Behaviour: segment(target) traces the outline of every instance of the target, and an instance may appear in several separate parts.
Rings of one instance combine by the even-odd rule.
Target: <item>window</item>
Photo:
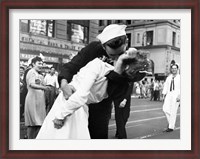
[[[35,34],[47,36],[52,37],[54,36],[54,21],[52,20],[30,20],[29,23],[29,32]]]
[[[140,33],[137,33],[137,43],[140,43]]]
[[[127,20],[126,22],[128,26],[129,25],[131,24],[131,20]]]
[[[47,36],[50,37],[54,37],[54,21],[52,20],[47,20]]]
[[[111,20],[107,20],[107,25],[109,25],[113,22]]]
[[[178,39],[177,43],[180,44],[180,35],[178,35]]]
[[[67,38],[70,42],[71,41],[79,43],[88,43],[89,39],[89,28],[88,26],[84,26],[79,24],[74,23],[69,21],[68,23],[67,21]]]
[[[28,20],[20,20],[20,31],[22,32],[26,32],[27,34],[29,30],[28,27]]]
[[[28,24],[28,20],[20,20],[21,23],[25,23]]]
[[[105,24],[104,25],[104,20],[99,20],[99,26],[104,26]]]
[[[153,31],[147,31],[146,34],[146,45],[153,45]]]
[[[151,22],[155,20],[153,20],[146,20],[144,21]]]
[[[115,20],[116,25],[117,24],[122,23],[122,20]]]
[[[131,47],[131,33],[127,33],[128,43],[128,48]]]
[[[71,41],[71,36],[72,32],[71,29],[72,31],[71,27],[71,23],[69,22],[67,22],[67,40],[70,41]]]
[[[176,32],[173,32],[172,41],[172,46],[175,46],[176,44]]]

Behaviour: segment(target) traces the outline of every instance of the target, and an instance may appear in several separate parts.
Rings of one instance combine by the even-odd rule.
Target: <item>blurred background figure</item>
[[[134,86],[136,90],[136,95],[139,99],[141,96],[140,86],[139,82],[135,82],[134,85]]]
[[[164,82],[162,81],[163,80],[159,81],[159,96],[158,100],[161,101],[163,101],[163,99],[162,95],[163,87]]]
[[[146,94],[146,85],[144,80],[142,81],[141,82],[141,86],[140,84],[141,88],[141,98],[146,98],[147,97]]]
[[[53,67],[50,68],[50,73],[47,73],[44,79],[44,83],[45,85],[50,87],[51,88],[45,91],[46,105],[46,112],[48,113],[50,110],[58,94],[59,84],[58,85],[57,75],[55,73],[55,68]]]
[[[23,121],[24,119],[24,107],[25,99],[26,91],[25,88],[26,90],[26,85],[24,81],[23,80],[25,68],[26,67],[20,66],[20,121]]]
[[[158,80],[155,80],[154,83],[154,101],[157,101],[159,98],[159,87]]]
[[[151,79],[150,86],[149,85],[150,93],[150,101],[154,100],[154,81],[155,80]]]
[[[28,91],[27,87],[26,78],[28,71],[33,67],[32,64],[32,59],[34,58],[30,58],[28,61],[28,68],[27,66],[25,70],[24,68],[23,83],[24,81],[23,95],[19,97],[22,98],[23,104],[25,104],[25,99]],[[22,110],[23,112],[24,114],[24,110]]]

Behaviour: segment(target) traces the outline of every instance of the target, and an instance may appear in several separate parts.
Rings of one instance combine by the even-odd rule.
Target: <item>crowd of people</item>
[[[150,81],[146,80],[148,79],[146,78],[138,82],[136,82],[135,81],[134,86],[136,97],[141,99],[144,98],[150,98],[150,101],[163,101],[162,94],[163,89],[164,85],[164,80],[154,80],[152,77]]]
[[[152,80],[150,84],[144,78],[147,74],[148,67],[150,66],[150,61],[147,57],[146,53],[133,48],[127,48],[128,42],[125,30],[126,25],[110,24],[97,37],[98,41],[92,42],[80,51],[73,57],[71,61],[63,65],[58,75],[55,72],[55,68],[51,68],[49,72],[44,72],[43,67],[43,59],[38,56],[33,58],[29,67],[24,69],[20,67],[20,115],[25,118],[25,125],[27,128],[27,138],[30,139],[108,139],[108,126],[111,115],[112,104],[115,109],[116,131],[115,137],[119,139],[127,139],[126,128],[126,124],[129,118],[130,110],[131,96],[134,85],[139,98],[145,98],[150,97],[151,100],[161,100],[161,94],[163,87],[163,81],[159,83]]]

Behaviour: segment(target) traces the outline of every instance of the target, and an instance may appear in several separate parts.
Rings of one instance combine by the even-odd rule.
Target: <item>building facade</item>
[[[101,32],[106,25],[116,23],[126,24],[127,26],[126,33],[127,31],[128,42],[128,46],[147,51],[150,53],[150,59],[153,61],[154,65],[154,77],[159,80],[163,80],[169,73],[170,69],[170,64],[172,60],[174,60],[178,63],[180,64],[180,58],[181,60],[180,53],[180,21],[178,20],[100,20],[99,23],[99,32]]]
[[[128,46],[147,51],[150,53],[150,59],[154,62],[153,77],[158,79],[162,79],[166,77],[169,73],[170,64],[173,59],[180,64],[180,20],[20,20],[20,51],[20,63],[27,63],[28,59],[40,54],[41,53],[44,57],[45,63],[48,65],[53,65],[59,70],[60,66],[64,63],[70,61],[72,57],[76,55],[78,51],[84,47],[90,42],[96,40],[96,36],[102,31],[105,26],[115,23],[126,24],[128,29],[126,29],[128,40]]]
[[[19,53],[20,51],[20,63],[26,64],[29,59],[38,55],[42,54],[44,57],[45,64],[50,65],[54,65],[58,69],[64,63],[68,62],[73,56],[77,54],[77,52],[87,45],[89,42],[94,41],[98,33],[98,20],[20,20],[20,45],[19,43],[20,48]]]

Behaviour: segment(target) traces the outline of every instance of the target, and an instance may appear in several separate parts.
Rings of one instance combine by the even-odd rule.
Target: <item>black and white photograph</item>
[[[114,10],[82,10],[76,9],[42,10],[27,9],[29,10],[13,10],[10,14],[10,47],[10,77],[10,84],[9,123],[9,149],[14,150],[48,150],[111,150],[115,151],[122,150],[191,150],[191,84],[191,46],[189,41],[191,41],[190,10],[176,11],[178,10],[136,10],[132,9]]]
[[[180,114],[181,104],[180,100],[181,94],[180,84],[181,64],[180,41],[181,34],[180,30],[181,26],[181,19],[145,19],[137,20],[131,19],[109,20],[71,20],[63,19],[59,20],[53,19],[24,19],[19,21],[20,69],[20,139],[89,139],[180,139]]]

